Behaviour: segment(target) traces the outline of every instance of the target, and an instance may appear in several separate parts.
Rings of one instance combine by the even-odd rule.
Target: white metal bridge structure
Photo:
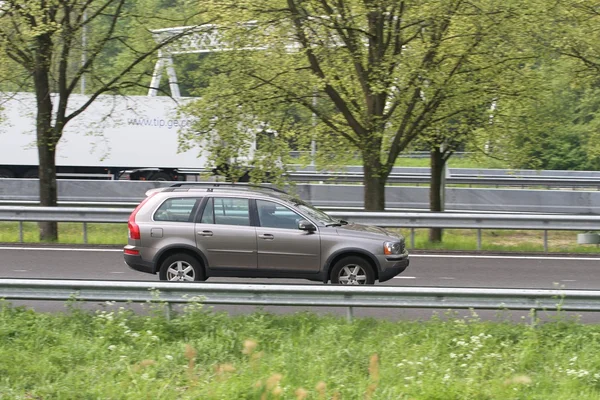
[[[180,35],[176,46],[171,45],[158,51],[158,60],[156,61],[148,94],[148,96],[157,96],[160,84],[164,70],[166,69],[170,89],[172,97],[177,98],[181,97],[179,86],[173,60],[173,55],[188,54],[198,54],[222,51],[230,49],[222,42],[221,36],[214,25],[207,25],[200,27],[187,26],[159,29],[151,31],[154,39],[159,44],[173,36]]]
[[[181,95],[173,60],[173,55],[211,53],[216,52],[242,50],[266,50],[267,46],[245,46],[237,47],[225,41],[218,26],[213,24],[208,24],[199,26],[183,26],[151,30],[154,40],[159,44],[178,35],[179,38],[158,51],[158,59],[155,64],[148,93],[152,97],[158,95],[160,84],[165,68],[172,98],[180,98]],[[297,51],[301,47],[298,42],[290,41],[285,47],[290,52]],[[311,142],[311,157],[313,166],[316,153],[316,142],[313,138]],[[255,22],[250,21],[239,25],[249,30],[258,26]],[[316,103],[316,92],[312,101]]]
[[[162,76],[166,68],[169,85],[172,97],[177,98],[181,97],[177,77],[174,66],[173,56],[185,54],[200,54],[226,51],[245,50],[267,50],[266,46],[235,47],[229,43],[225,42],[218,26],[210,24],[199,26],[187,26],[175,27],[151,30],[154,40],[159,44],[175,36],[180,36],[177,40],[164,47],[158,51],[158,60],[156,61],[148,94],[148,96],[157,96]],[[297,51],[300,47],[299,43],[291,42],[285,47],[290,51]],[[250,30],[251,29],[257,27],[256,23],[251,21],[239,25]]]

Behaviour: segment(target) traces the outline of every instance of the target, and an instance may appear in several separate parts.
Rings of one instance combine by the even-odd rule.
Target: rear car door
[[[298,228],[298,221],[306,219],[286,206],[272,201],[264,200],[256,200],[256,204],[258,213],[259,225],[256,229],[258,258],[258,269],[279,269],[287,271],[316,272],[320,271],[320,236],[318,232],[309,233]]]
[[[152,216],[152,222],[143,227],[142,242],[142,246],[153,251],[160,249],[173,244],[185,244],[191,246],[195,246],[194,218],[202,198],[188,197],[173,197],[165,200],[157,209]]]
[[[196,245],[205,255],[210,269],[257,269],[257,257],[256,228],[251,224],[250,213],[250,203],[248,199],[232,197],[208,197],[202,212],[196,224]]]

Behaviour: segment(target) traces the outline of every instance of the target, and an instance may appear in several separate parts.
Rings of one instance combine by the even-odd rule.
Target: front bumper
[[[395,256],[382,256],[379,261],[380,267],[379,275],[378,279],[380,283],[388,280],[401,273],[407,268],[410,262],[408,252],[405,251],[403,254]]]

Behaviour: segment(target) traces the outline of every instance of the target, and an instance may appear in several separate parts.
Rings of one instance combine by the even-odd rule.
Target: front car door
[[[257,240],[258,262],[258,269],[279,269],[287,271],[317,272],[321,269],[320,260],[320,236],[318,232],[309,233],[298,228],[298,222],[305,218],[284,205],[269,200],[256,200],[256,204],[258,213],[259,225],[256,229]]]
[[[256,228],[251,224],[250,213],[250,203],[248,199],[231,197],[209,197],[205,203],[199,219],[196,224],[196,241],[198,248],[205,254],[210,269],[256,269],[257,263]]]

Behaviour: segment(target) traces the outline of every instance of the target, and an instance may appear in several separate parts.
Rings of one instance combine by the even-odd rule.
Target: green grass
[[[538,252],[544,252],[544,231],[532,230],[481,230],[481,250],[488,251]],[[431,243],[428,238],[429,229],[415,229],[415,248],[431,250],[465,250],[472,251],[477,250],[477,230],[449,229],[444,230],[442,243]],[[595,245],[577,245],[577,235],[584,232],[570,231],[548,231],[548,251],[556,253],[600,253],[600,248]],[[411,247],[410,229],[402,229],[398,231],[406,237],[407,247]]]
[[[91,223],[87,225],[87,244],[123,245],[127,243],[127,237],[128,233],[126,224],[107,224]],[[59,239],[58,243],[73,244],[84,244],[83,223],[58,223]],[[0,222],[0,242],[11,243],[19,242],[19,224],[16,222]],[[37,223],[31,222],[26,222],[22,224],[23,228],[23,242],[28,243],[39,243],[39,231]]]
[[[503,169],[508,168],[505,163],[489,158],[484,161],[479,159],[475,159],[468,157],[451,157],[448,161],[448,167],[453,168],[471,168],[494,169],[498,168]],[[400,167],[430,167],[430,158],[425,158],[400,157],[395,161],[395,166]]]
[[[481,250],[490,251],[539,252],[544,252],[543,231],[491,230],[482,230]],[[477,230],[445,229],[442,243],[432,243],[428,241],[428,229],[415,229],[415,249],[440,250],[462,250],[469,251],[477,249]],[[88,236],[88,244],[123,245],[127,244],[127,224],[87,224]],[[577,234],[582,232],[568,231],[548,231],[548,252],[585,253],[600,253],[600,247],[593,245],[577,245]],[[59,223],[59,244],[84,244],[82,223]],[[8,222],[0,222],[0,242],[7,243],[14,243],[19,241],[18,223]],[[28,243],[39,243],[39,233],[36,223],[23,223],[23,242]],[[411,242],[410,229],[398,229],[406,238],[407,248],[412,249]]]
[[[494,169],[498,168],[503,169],[509,168],[506,163],[492,158],[488,158],[480,157],[476,158],[467,156],[459,157],[455,156],[448,159],[448,166],[452,168],[471,168]],[[430,167],[430,157],[425,157],[420,158],[414,157],[408,157],[398,156],[394,165],[398,167]],[[349,157],[344,163],[344,165],[362,165],[362,159],[358,157]]]
[[[282,316],[258,313],[234,317],[206,311],[197,303],[170,321],[164,319],[159,307],[142,315],[114,307],[94,314],[72,308],[72,312],[48,314],[37,313],[2,303],[0,311],[0,399],[358,399],[534,399],[547,400],[598,399],[600,395],[600,326],[556,320],[534,326],[508,322],[482,322],[475,316],[460,319],[451,314],[424,321],[390,321],[362,319],[349,323],[339,318],[302,313]]]

